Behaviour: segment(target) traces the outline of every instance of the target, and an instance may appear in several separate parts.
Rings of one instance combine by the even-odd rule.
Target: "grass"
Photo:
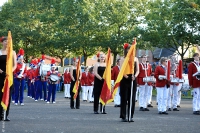
[[[191,90],[190,90],[186,92],[182,92],[182,97],[180,98],[187,99],[191,99],[192,98],[191,94]],[[152,96],[156,97],[157,93],[155,87],[152,92]]]

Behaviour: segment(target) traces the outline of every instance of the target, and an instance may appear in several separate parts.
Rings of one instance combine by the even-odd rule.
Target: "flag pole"
[[[128,120],[130,123],[131,117],[132,102],[133,90],[133,81],[131,81],[131,92],[130,101],[129,112],[129,116]]]
[[[6,119],[6,110],[4,110],[4,122]]]

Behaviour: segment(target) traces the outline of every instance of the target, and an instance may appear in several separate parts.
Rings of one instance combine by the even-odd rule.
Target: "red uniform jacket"
[[[118,75],[120,71],[119,66],[114,66],[112,69],[111,75],[111,79],[115,81],[116,81]]]
[[[89,73],[88,71],[86,76],[86,72],[84,72],[82,73],[81,82],[81,86],[87,86],[88,84],[88,73]]]
[[[70,73],[68,72],[66,73],[65,71],[64,76],[64,84],[70,84],[71,80]]]
[[[143,82],[143,78],[146,77],[145,71],[144,68],[147,68],[146,72],[147,70],[147,76],[151,76],[151,72],[152,73],[150,64],[146,65],[145,65],[142,63],[140,63],[139,66],[139,71],[138,80],[137,80],[139,85],[145,85],[145,82]],[[151,84],[149,83],[148,83],[149,85]]]
[[[14,77],[17,78],[17,76],[21,73],[23,66],[23,64],[19,63],[17,63],[17,66],[14,72]],[[23,77],[21,78],[25,78],[27,74],[27,70],[26,65],[23,71],[25,72],[22,73]]]
[[[197,72],[197,69],[194,63],[190,63],[188,67],[188,76],[189,84],[192,88],[196,88],[200,87],[200,80],[197,79],[195,75],[193,78],[193,74]]]
[[[163,67],[161,66],[157,66],[155,70],[155,75],[154,76],[156,79],[156,87],[165,87],[163,86],[167,85],[167,80],[166,79],[160,80],[158,79],[159,75],[165,75],[165,71]]]
[[[94,74],[89,72],[88,73],[88,86],[92,86],[94,84]],[[92,83],[93,81],[93,84]]]

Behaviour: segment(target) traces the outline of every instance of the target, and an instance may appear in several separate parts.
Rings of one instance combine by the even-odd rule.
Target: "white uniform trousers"
[[[120,91],[120,87],[118,87],[117,91],[114,97],[114,105],[120,105],[120,100],[121,98],[119,93]]]
[[[87,100],[88,98],[88,90],[89,90],[88,86],[82,86],[82,100]]]
[[[178,95],[179,89],[179,85],[173,85],[172,91],[173,95],[172,102],[173,109],[177,108],[178,102]]]
[[[167,108],[167,103],[168,93],[169,89],[165,86],[166,87],[156,87],[157,91],[157,101],[158,99],[157,103],[158,101],[158,105],[157,108],[158,106],[158,111],[165,112]]]
[[[179,83],[178,92],[178,100],[177,105],[180,105],[182,92],[181,93],[182,83]]]
[[[93,90],[94,86],[88,86],[89,92],[88,98],[90,102],[93,102],[94,100],[93,94]]]
[[[64,84],[65,89],[64,92],[64,97],[66,97],[70,98],[71,97],[70,92],[70,84]]]
[[[139,85],[139,107],[147,108],[147,97],[149,85],[147,83],[144,85]]]
[[[139,88],[140,87],[137,87],[136,96],[135,100],[137,101],[138,100]]]
[[[151,104],[152,98],[152,94],[153,86],[149,86],[148,88],[147,99],[147,105]]]
[[[196,88],[193,88],[193,111],[200,111],[200,87]]]
[[[169,87],[168,90],[169,88],[168,93],[167,106],[167,108],[171,108],[172,106],[172,94],[173,96],[172,90],[174,85],[170,85],[170,89]]]

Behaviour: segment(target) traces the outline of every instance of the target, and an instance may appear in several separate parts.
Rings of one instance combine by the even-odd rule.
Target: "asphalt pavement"
[[[25,96],[24,103],[25,105],[23,106],[11,104],[10,114],[9,117],[12,120],[8,122],[0,121],[0,132],[11,133],[200,133],[200,115],[192,115],[192,99],[182,99],[180,111],[168,111],[169,115],[159,115],[157,111],[157,107],[156,102],[153,96],[153,108],[149,108],[151,111],[139,111],[138,101],[136,104],[136,106],[134,118],[134,122],[129,123],[127,122],[121,122],[121,119],[119,118],[120,108],[118,107],[114,107],[114,103],[111,103],[106,106],[106,110],[107,114],[93,114],[93,103],[85,102],[81,101],[80,109],[71,109],[69,104],[70,100],[65,98],[62,91],[61,93],[57,93],[56,100],[56,104],[48,104],[45,102],[40,100],[36,102],[32,99]]]

